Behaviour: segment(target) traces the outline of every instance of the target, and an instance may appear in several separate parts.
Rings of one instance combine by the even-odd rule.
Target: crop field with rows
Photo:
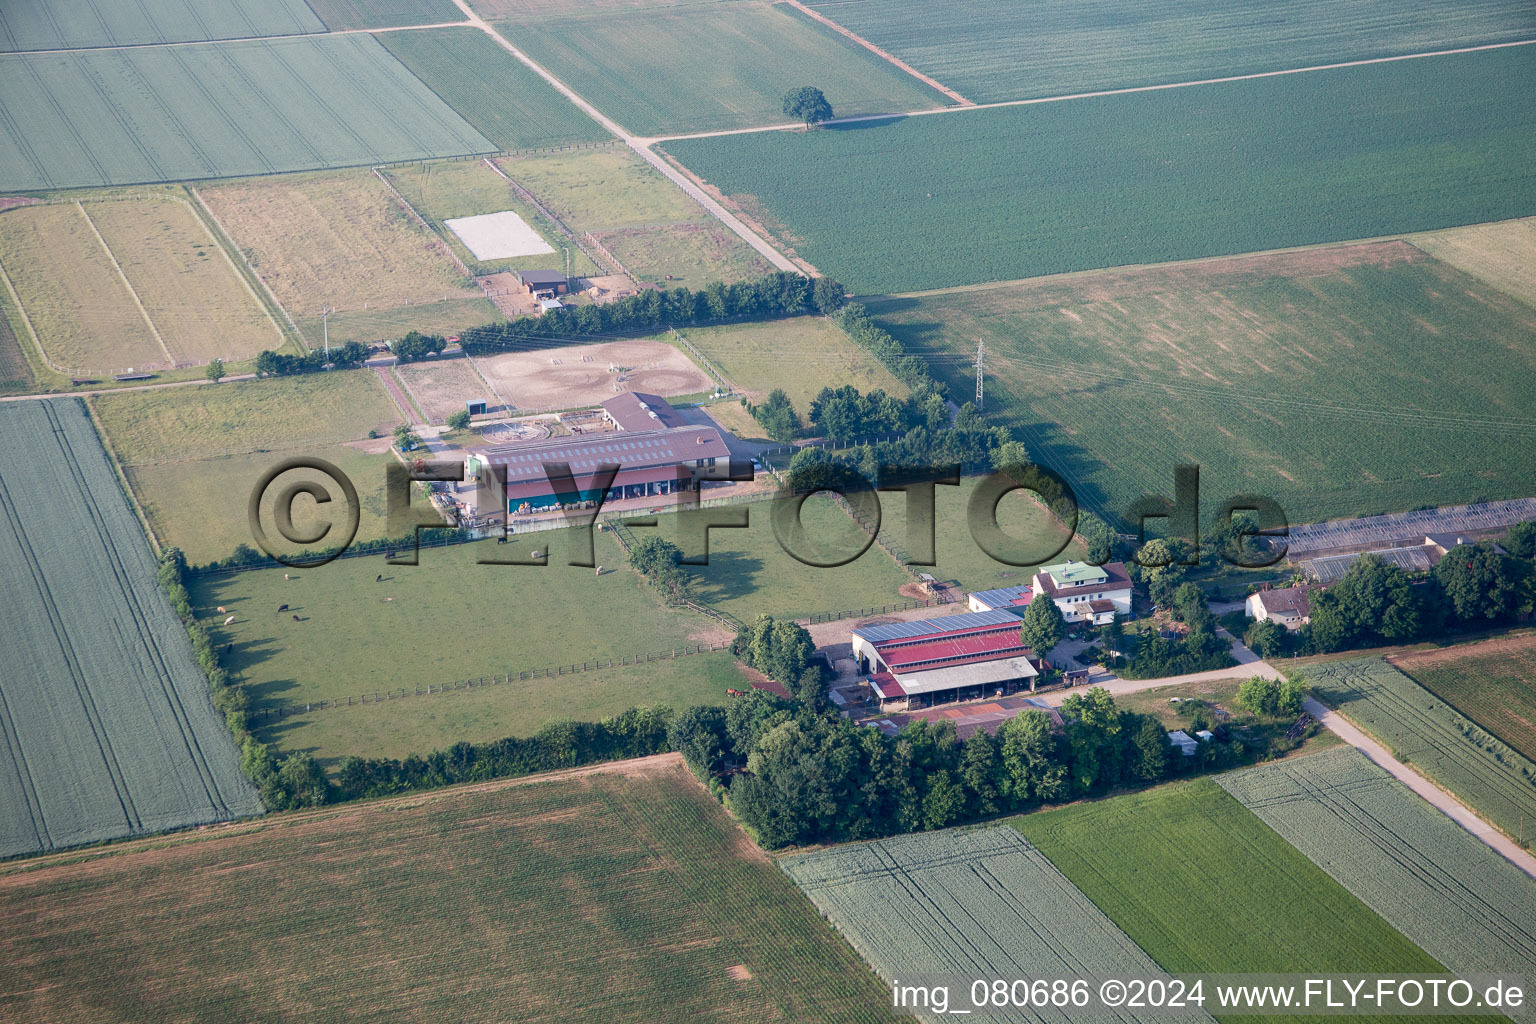
[[[1199,464],[1204,509],[1235,493],[1259,493],[1279,501],[1291,523],[1536,493],[1536,464],[1523,453],[1536,441],[1536,311],[1401,241],[1078,275],[869,303],[874,316],[954,390],[971,390],[977,338],[986,339],[988,417],[1015,430],[1034,456],[1067,476],[1084,506],[1116,518],[1143,493],[1169,494],[1176,464]],[[1432,353],[1437,369],[1427,373],[1423,360]]]
[[[1316,695],[1388,747],[1394,755],[1449,791],[1524,846],[1530,843],[1536,830],[1536,765],[1445,701],[1387,663],[1373,658],[1315,664],[1305,669],[1306,682]]]
[[[0,634],[6,637],[6,669],[0,677],[0,858],[257,814],[263,810],[255,791],[240,773],[237,752],[222,716],[215,711],[181,624],[157,585],[155,561],[79,400],[0,404],[0,433],[7,439],[0,465],[0,590],[8,597],[0,611]]]
[[[350,34],[216,43],[203,46],[155,46],[28,55],[0,55],[0,90],[7,116],[0,126],[0,189],[34,190],[240,176],[489,152],[497,149],[367,34]]]
[[[1216,776],[1216,781],[1266,824],[1453,973],[1536,974],[1536,890],[1530,878],[1450,818],[1422,800],[1355,749],[1347,747]]]
[[[641,9],[585,11],[581,16],[519,19],[496,24],[503,35],[627,130],[640,134],[714,130],[783,123],[782,98],[787,88],[814,81],[838,113],[885,113],[943,106],[944,96],[860,46],[784,6],[759,1]]]
[[[1536,214],[1536,108],[1520,99],[1536,89],[1536,61],[1527,47],[1204,86],[853,124],[810,132],[774,132],[665,142],[662,149],[769,225],[798,255],[861,294],[901,292],[1100,268],[1198,258],[1434,229]]]
[[[779,865],[886,982],[926,975],[1043,978],[1116,974],[1150,976],[1161,974],[1156,964],[1020,834],[1006,827],[921,833],[782,858]],[[1154,1014],[1160,1020],[1211,1021],[1206,1014],[1192,1010]],[[1089,1014],[1077,1018],[1068,1007],[1060,1020],[1090,1019]],[[1120,1017],[1132,1022],[1142,1019],[1129,1010]],[[1020,1015],[987,1019],[1024,1020],[1036,1017]]]
[[[1022,816],[1011,821],[1059,870],[1167,971],[1178,973],[1380,972],[1385,973],[1439,972],[1441,966],[1208,778]],[[1260,1019],[1222,1015],[1224,1021]]]
[[[1529,257],[1536,248],[1536,216],[1486,224],[1479,224],[1412,236],[1409,240],[1417,247],[1536,308],[1536,262]]]
[[[933,17],[933,7],[918,0],[807,0],[810,7],[978,103],[1196,80],[1531,38],[1530,8],[1519,0],[1482,0],[1450,6],[1427,0],[1409,0],[1385,6],[1362,0],[1205,0],[1174,5],[1138,0],[1088,4],[1060,0],[1031,6],[1025,19],[1010,0],[960,0],[945,5],[943,17]]]
[[[307,0],[308,4],[332,31],[365,28],[379,28],[459,22],[465,17],[452,0]]]
[[[1536,634],[1527,633],[1471,644],[1460,644],[1441,650],[1394,656],[1389,659],[1394,666],[1529,758],[1536,759]]]
[[[0,52],[133,45],[261,37],[322,32],[326,29],[304,0],[143,0],[129,4],[105,0],[75,0],[69,3],[22,2],[8,5],[0,15]]]
[[[2,1012],[14,1020],[96,1019],[120,1021],[341,1019],[579,1021],[637,1024],[666,1020],[896,1024],[886,993],[849,948],[754,846],[674,754],[601,770],[442,791],[273,818],[260,829],[239,829],[115,851],[0,877],[0,958],[8,965]]]
[[[376,38],[397,58],[502,151],[610,139],[608,132],[519,60],[499,46],[490,36],[476,28],[447,28],[421,31],[380,33]],[[458,12],[451,3],[446,4],[455,16]]]

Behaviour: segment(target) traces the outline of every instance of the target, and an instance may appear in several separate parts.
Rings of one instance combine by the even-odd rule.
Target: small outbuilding
[[[529,271],[517,271],[516,276],[528,293],[539,299],[554,299],[569,292],[569,281],[562,271],[544,270],[531,270]]]
[[[1180,750],[1185,757],[1193,756],[1197,753],[1198,742],[1182,730],[1168,731],[1170,746]]]

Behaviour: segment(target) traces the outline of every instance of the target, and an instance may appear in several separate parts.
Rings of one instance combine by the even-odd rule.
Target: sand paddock
[[[417,404],[433,423],[441,423],[452,413],[464,410],[466,401],[483,400],[493,412],[500,403],[475,373],[467,359],[455,358],[404,364],[396,367],[396,372]]]
[[[596,405],[621,391],[638,391],[667,396],[701,393],[713,389],[714,381],[679,350],[659,341],[629,340],[597,344],[569,346],[475,358],[476,366],[504,399],[520,410],[560,409]],[[630,368],[622,373],[610,372],[610,365]]]

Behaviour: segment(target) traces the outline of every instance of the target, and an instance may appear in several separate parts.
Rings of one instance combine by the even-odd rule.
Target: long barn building
[[[853,656],[885,709],[922,707],[982,697],[1005,696],[1026,688],[1033,691],[1038,673],[1032,651],[1021,643],[1019,616],[1000,609],[953,615],[936,619],[899,622],[852,629]]]

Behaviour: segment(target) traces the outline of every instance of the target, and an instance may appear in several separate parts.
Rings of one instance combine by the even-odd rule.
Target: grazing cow
[[[291,578],[290,574],[285,573],[284,575],[284,579],[286,580],[290,580]]]
[[[297,622],[301,621],[299,616],[293,613],[292,617],[293,621]]]
[[[377,576],[376,574],[376,582],[382,582],[383,576],[382,578],[382,574],[378,574]]]
[[[284,603],[277,608],[277,612],[281,613],[289,610],[289,604]]]
[[[221,614],[226,613],[226,608],[223,606],[218,606],[217,611]]]
[[[227,626],[232,622],[235,617],[232,613],[226,617],[223,623],[223,625]]]

